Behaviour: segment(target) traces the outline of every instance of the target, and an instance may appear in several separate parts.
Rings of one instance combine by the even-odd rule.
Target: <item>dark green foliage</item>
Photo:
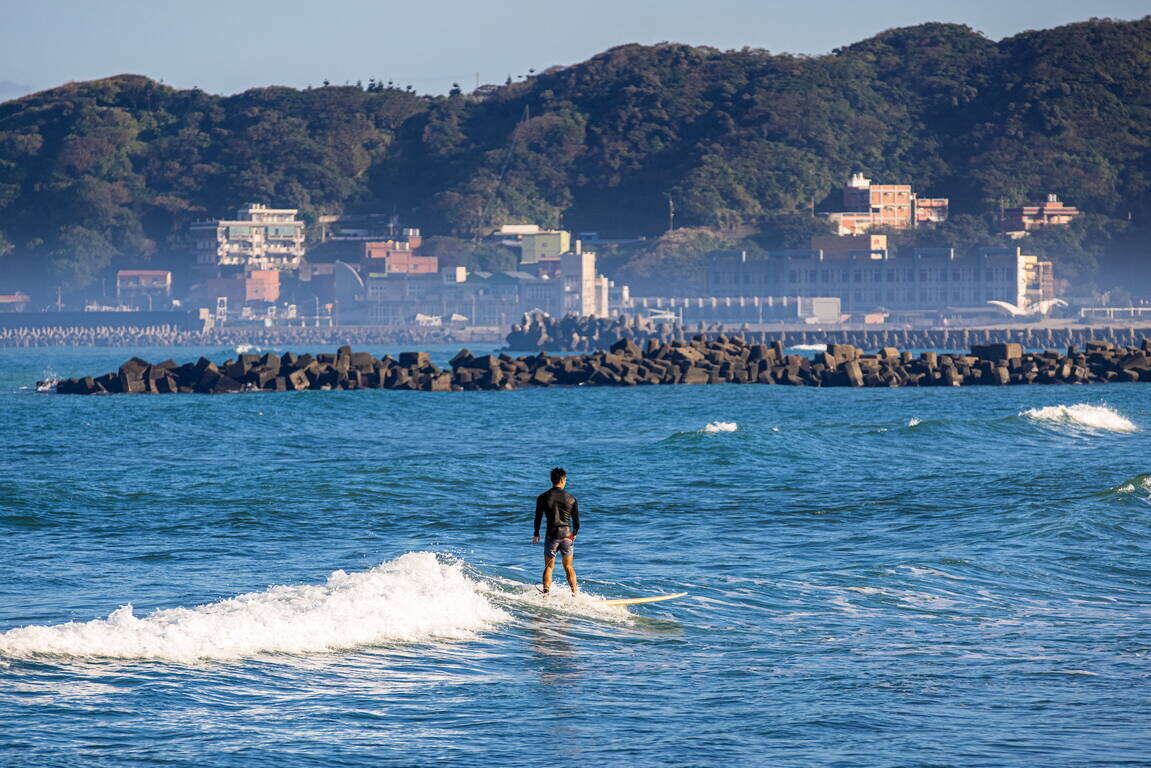
[[[680,228],[652,241],[628,248],[615,260],[609,260],[606,266],[615,261],[620,264],[613,272],[617,278],[631,285],[638,295],[663,295],[698,296],[706,294],[706,275],[708,256],[714,250],[756,248],[754,244],[739,241],[706,228]]]
[[[805,249],[809,247],[811,238],[817,236],[833,234],[835,229],[825,218],[812,216],[806,212],[772,214],[765,216],[760,226],[760,233],[750,238],[757,246],[767,250]]]
[[[573,67],[557,67],[507,84],[483,100],[464,94],[425,98],[375,78],[365,87],[263,88],[228,97],[171,89],[143,77],[127,75],[65,86],[0,105],[0,228],[13,247],[0,258],[5,274],[82,286],[109,264],[171,261],[192,218],[222,215],[250,200],[300,208],[306,218],[343,211],[394,210],[415,226],[465,238],[506,219],[601,232],[658,235],[667,227],[669,197],[676,202],[677,226],[712,230],[708,237],[736,244],[752,232],[762,247],[798,247],[820,227],[807,213],[855,170],[884,183],[913,183],[919,194],[951,197],[954,220],[945,228],[900,237],[909,244],[996,244],[994,215],[1002,208],[1053,192],[1097,217],[1063,233],[1044,233],[1031,239],[1079,278],[1138,259],[1151,216],[1151,18],[1131,22],[1093,21],[992,41],[964,26],[936,23],[892,30],[823,57],[805,57],[668,44],[620,46]],[[665,243],[613,258],[620,266],[640,258],[618,277],[642,279],[657,266],[699,272],[696,256],[673,257]],[[467,248],[466,264],[475,268],[504,264],[507,255]],[[706,237],[691,234],[690,255]]]
[[[424,240],[420,255],[438,257],[441,268],[447,267],[462,266],[472,271],[503,271],[516,270],[518,263],[518,252],[506,247],[492,243],[476,242],[448,236],[432,236]]]

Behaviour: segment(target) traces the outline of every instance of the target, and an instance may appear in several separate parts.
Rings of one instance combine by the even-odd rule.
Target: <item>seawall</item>
[[[868,354],[851,345],[828,344],[825,351],[811,356],[788,354],[779,340],[766,344],[721,335],[711,340],[699,335],[689,342],[679,340],[664,344],[650,338],[642,348],[630,339],[619,340],[610,350],[583,355],[552,357],[545,352],[516,358],[503,354],[477,357],[462,349],[444,370],[431,363],[426,352],[407,352],[381,358],[343,346],[335,354],[242,354],[220,366],[205,358],[180,365],[171,360],[153,364],[134,357],[114,372],[55,382],[58,394],[230,393],[264,391],[380,389],[436,391],[499,390],[559,386],[607,386],[694,385],[727,383],[830,387],[874,387],[1051,384],[1070,383],[1151,382],[1151,340],[1143,339],[1139,346],[1118,346],[1103,340],[1090,341],[1083,350],[1028,352],[1018,343],[976,344],[966,353],[908,352],[890,346]],[[40,382],[37,389],[50,389],[51,383]]]

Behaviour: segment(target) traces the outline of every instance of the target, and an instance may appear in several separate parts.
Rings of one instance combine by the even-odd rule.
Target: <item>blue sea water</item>
[[[25,389],[47,375],[99,374],[135,353],[151,360],[229,356],[221,349],[44,349],[0,352],[0,724],[0,766],[415,766],[422,765],[1105,766],[1151,765],[1151,387],[1139,385],[851,390],[740,385],[457,393],[363,391],[233,395],[63,397]],[[530,544],[532,503],[553,465],[565,466],[584,515],[575,558],[585,598],[537,595],[541,549]],[[592,599],[672,592],[691,593],[678,601],[626,609],[598,607]]]

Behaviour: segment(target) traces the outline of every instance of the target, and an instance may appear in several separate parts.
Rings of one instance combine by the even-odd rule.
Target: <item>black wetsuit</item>
[[[567,538],[578,533],[580,524],[579,520],[578,503],[575,497],[558,487],[553,487],[537,497],[534,522],[534,535],[539,536],[541,522],[545,517],[547,521],[546,537],[550,539]]]

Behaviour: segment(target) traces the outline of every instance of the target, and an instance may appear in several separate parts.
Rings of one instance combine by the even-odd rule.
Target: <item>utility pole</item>
[[[668,231],[670,232],[674,230],[675,226],[674,222],[675,220],[675,208],[674,201],[670,196],[668,199],[668,212],[669,222]]]

